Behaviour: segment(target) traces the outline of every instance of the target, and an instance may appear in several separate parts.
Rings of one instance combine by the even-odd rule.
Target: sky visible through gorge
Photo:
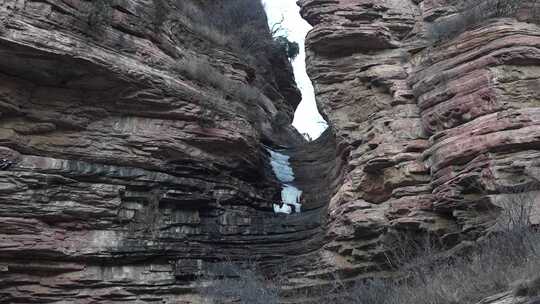
[[[302,93],[302,101],[298,107],[295,114],[293,125],[300,133],[308,133],[312,139],[317,138],[327,127],[326,123],[317,110],[312,84],[306,72],[304,44],[305,37],[311,26],[299,15],[299,9],[294,0],[262,0],[267,12],[270,28],[274,24],[283,20],[282,26],[284,29],[283,33],[292,41],[299,43],[300,49],[300,53],[292,63],[297,84]]]

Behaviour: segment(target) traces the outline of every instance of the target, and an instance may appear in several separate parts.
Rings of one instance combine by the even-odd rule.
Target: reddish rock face
[[[262,145],[296,146],[304,140],[289,124],[300,97],[287,58],[280,54],[254,59],[197,32],[184,16],[188,11],[170,5],[196,5],[195,1],[7,1],[0,2],[0,303],[21,303],[178,303],[197,302],[195,277],[214,261],[226,258],[239,259],[256,258],[275,266],[285,255],[292,258],[320,247],[320,211],[324,203],[314,204],[303,216],[287,217],[273,215],[272,207],[279,195],[279,187],[272,172]],[[267,25],[262,17],[256,24]]]
[[[440,41],[432,41],[434,25],[443,20],[455,20],[466,8],[467,1],[395,1],[299,0],[303,17],[314,26],[306,40],[308,72],[314,82],[318,105],[334,130],[343,158],[347,159],[347,170],[343,182],[329,203],[326,243],[320,254],[326,262],[321,267],[347,276],[376,271],[381,264],[384,240],[397,231],[429,232],[442,237],[450,246],[465,238],[476,237],[486,230],[496,215],[502,198],[512,201],[512,193],[521,189],[535,189],[538,185],[540,115],[538,111],[540,95],[539,25],[533,23],[536,16],[529,3],[524,2],[513,17],[488,19]]]
[[[253,62],[246,54],[194,29],[184,5],[209,1],[127,1],[3,0],[0,15],[0,303],[199,303],[197,278],[218,259],[256,259],[271,270],[286,264],[287,288],[321,286],[334,274],[347,278],[385,275],[385,240],[405,232],[436,234],[451,246],[488,230],[500,207],[513,200],[515,189],[536,189],[539,176],[540,31],[529,2],[517,10],[514,18],[494,18],[439,41],[433,41],[436,22],[451,20],[464,11],[466,1],[342,0],[299,0],[303,15],[314,27],[306,39],[308,71],[315,85],[318,105],[333,128],[311,145],[301,145],[302,137],[288,126],[299,99],[287,59],[278,55]],[[288,152],[305,199],[302,215],[274,216],[272,206],[279,197],[279,188],[261,144],[291,147]],[[94,9],[106,7],[105,15]],[[267,24],[263,17],[256,24]]]

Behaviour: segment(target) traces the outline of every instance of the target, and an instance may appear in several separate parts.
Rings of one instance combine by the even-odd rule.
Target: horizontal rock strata
[[[219,260],[256,259],[271,267],[277,266],[285,255],[292,260],[320,248],[323,234],[321,229],[323,198],[300,215],[287,217],[273,214],[272,206],[279,198],[279,185],[271,170],[263,144],[292,147],[305,142],[289,125],[300,97],[287,58],[279,52],[270,57],[245,55],[227,44],[219,44],[198,24],[193,24],[185,15],[202,3],[194,1],[20,1],[0,0],[0,219],[0,303],[199,303],[198,289],[202,282],[194,280]],[[254,23],[265,33],[266,21],[263,16]],[[306,265],[298,264],[299,271]]]
[[[465,1],[429,0],[299,0],[303,17],[314,26],[306,40],[308,73],[313,81],[319,107],[332,128],[309,145],[289,125],[300,98],[286,57],[280,53],[256,56],[238,47],[196,15],[215,1],[134,1],[0,0],[0,303],[200,303],[199,288],[211,286],[210,268],[223,259],[257,260],[264,271],[280,271],[286,281],[284,295],[317,289],[338,277],[344,280],[392,275],[385,267],[389,242],[409,233],[438,235],[449,247],[479,236],[489,230],[500,209],[517,202],[523,188],[534,198],[538,189],[540,70],[537,12],[527,0],[509,16],[497,11],[484,20],[460,19],[475,12]],[[272,172],[264,146],[286,150],[296,177],[295,184],[303,191],[302,214],[274,215],[272,208],[280,196],[280,185]],[[258,16],[250,28],[267,33],[265,16]],[[504,303],[510,294],[502,294],[482,303]],[[540,208],[534,208],[533,223],[539,223]]]
[[[396,236],[400,237],[408,231],[438,235],[450,246],[480,235],[490,227],[500,207],[520,202],[517,193],[525,189],[534,197],[538,186],[539,118],[538,114],[540,80],[537,14],[529,2],[523,1],[511,16],[482,14],[494,18],[462,20],[478,9],[470,9],[468,1],[397,1],[299,0],[303,17],[314,26],[306,39],[308,72],[314,83],[318,105],[335,132],[342,156],[347,162],[344,181],[329,203],[325,243],[321,256],[330,257],[325,271],[347,277],[383,275],[386,245]],[[540,208],[536,207],[533,216],[535,221]]]

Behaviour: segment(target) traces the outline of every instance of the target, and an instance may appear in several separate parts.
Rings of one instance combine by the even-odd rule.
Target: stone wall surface
[[[287,57],[280,53],[255,62],[236,49],[220,44],[197,32],[182,7],[202,5],[196,1],[146,1],[0,0],[0,7],[0,193],[0,303],[198,303],[196,277],[220,259],[257,259],[276,266],[284,256],[293,259],[320,248],[323,203],[315,203],[299,216],[274,215],[271,205],[279,199],[279,185],[271,170],[263,144],[274,146],[297,146],[305,141],[289,124],[300,98]],[[257,98],[245,99],[235,91],[256,92]],[[332,137],[329,133],[325,151],[332,151]],[[267,27],[263,15],[257,24]],[[206,74],[196,74],[203,67]]]
[[[540,171],[540,28],[536,23],[539,11],[526,0],[513,18],[492,18],[443,39],[436,39],[437,24],[458,17],[467,10],[467,0],[299,0],[302,16],[314,26],[306,40],[308,73],[313,81],[319,109],[332,128],[309,145],[289,124],[300,99],[288,60],[282,53],[254,59],[239,50],[201,34],[187,15],[186,5],[203,5],[209,1],[127,0],[0,0],[0,303],[200,303],[199,288],[210,281],[200,281],[215,262],[226,259],[259,261],[264,270],[283,272],[286,292],[324,286],[338,277],[343,280],[392,275],[385,267],[388,241],[409,233],[437,235],[450,247],[484,234],[491,226],[499,208],[525,188],[535,197]],[[265,146],[283,149],[290,155],[298,186],[304,193],[302,214],[274,215],[272,205],[279,199],[280,185],[271,171]],[[502,294],[482,303],[506,303],[510,294]],[[535,208],[533,222],[540,223],[540,213]],[[257,24],[267,26],[263,16]]]
[[[386,275],[383,266],[387,242],[411,232],[417,235],[428,233],[442,238],[450,246],[482,235],[489,229],[501,206],[516,199],[515,193],[525,189],[537,197],[539,172],[540,120],[538,109],[540,102],[540,28],[536,22],[539,15],[533,1],[522,1],[514,15],[480,20],[449,35],[440,35],[456,24],[467,24],[462,17],[473,11],[470,1],[354,0],[299,0],[302,15],[314,27],[306,39],[308,73],[314,83],[318,106],[336,134],[336,140],[346,164],[344,181],[329,203],[325,243],[322,251],[327,258],[327,272],[349,277],[361,274],[371,276]],[[540,199],[535,201],[532,223],[538,223]]]

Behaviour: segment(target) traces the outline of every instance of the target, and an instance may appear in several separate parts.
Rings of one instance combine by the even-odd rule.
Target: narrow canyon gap
[[[298,85],[302,95],[302,99],[296,109],[292,125],[304,136],[309,140],[316,139],[320,136],[328,126],[326,122],[319,113],[315,100],[314,91],[311,82],[306,73],[305,56],[305,46],[304,39],[311,27],[300,15],[300,9],[294,1],[281,0],[263,1],[268,18],[268,23],[271,30],[275,32],[274,36],[282,36],[299,45],[299,55],[291,59],[295,80]],[[292,212],[298,213],[301,212],[302,191],[295,186],[295,178],[294,171],[290,165],[287,149],[276,151],[266,148],[270,154],[272,167],[277,177],[282,183],[282,198],[280,203],[276,204],[274,212],[290,214]]]
[[[305,38],[311,27],[300,15],[300,9],[294,1],[284,0],[265,0],[263,3],[268,16],[269,27],[277,31],[276,35],[281,35],[285,36],[290,40],[299,44],[299,53],[297,57],[292,60],[292,65],[296,82],[302,94],[302,99],[298,107],[295,112],[295,116],[293,122],[293,126],[302,134],[306,134],[312,139],[317,139],[328,126],[326,122],[319,112],[316,103],[312,84],[306,72],[305,55]]]

